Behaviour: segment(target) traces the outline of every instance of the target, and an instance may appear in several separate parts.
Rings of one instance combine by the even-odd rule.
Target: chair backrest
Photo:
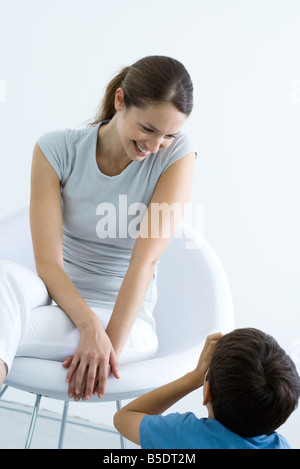
[[[158,266],[158,299],[154,314],[156,320],[159,343],[159,353],[165,353],[176,345],[177,349],[183,348],[189,343],[196,342],[201,334],[215,330],[227,331],[233,329],[233,311],[230,290],[225,273],[220,261],[211,246],[189,225],[182,223],[162,256]],[[24,208],[0,221],[0,259],[7,259],[19,262],[35,272],[35,265],[31,238],[28,208]]]
[[[22,264],[35,272],[35,264],[32,245],[30,229],[29,214],[28,207],[19,210],[3,218],[0,222],[0,259],[5,259],[14,261]]]
[[[223,267],[218,257],[210,245],[189,224],[181,223],[175,235],[170,242],[159,263],[158,270],[158,300],[155,309],[155,317],[161,350],[176,345],[177,349],[181,346],[183,349],[187,344],[198,343],[200,335],[214,331],[228,332],[233,329],[234,321],[232,299],[228,281]]]

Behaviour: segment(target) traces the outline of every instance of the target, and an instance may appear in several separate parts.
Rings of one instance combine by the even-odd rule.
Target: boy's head
[[[254,328],[237,329],[223,336],[216,344],[206,378],[209,383],[214,417],[230,430],[244,437],[250,437],[271,433],[284,423],[297,406],[300,393],[300,379],[294,363],[291,359],[272,337]]]

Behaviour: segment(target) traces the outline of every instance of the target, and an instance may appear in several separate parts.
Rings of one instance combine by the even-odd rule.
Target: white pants
[[[55,304],[49,296],[45,284],[34,272],[15,262],[5,260],[0,262],[0,358],[7,364],[9,371],[15,356],[33,357],[60,361],[64,361],[66,355],[74,355],[79,339],[79,331],[64,311]],[[146,320],[147,314],[143,314],[136,319],[119,359],[119,364],[145,359],[154,355],[157,349],[157,340],[154,323]],[[94,305],[87,303],[99,318],[104,328],[107,326],[113,309],[113,304]]]

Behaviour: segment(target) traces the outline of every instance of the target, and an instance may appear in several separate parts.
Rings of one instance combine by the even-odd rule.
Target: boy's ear
[[[209,381],[205,381],[203,389],[203,405],[207,405],[208,403],[212,403],[211,391]]]

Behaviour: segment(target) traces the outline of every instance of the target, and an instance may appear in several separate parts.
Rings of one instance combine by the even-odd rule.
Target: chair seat
[[[103,402],[120,400],[134,398],[154,388],[165,384],[178,378],[187,372],[192,370],[196,365],[207,335],[217,330],[206,331],[198,342],[182,350],[178,350],[168,351],[168,354],[141,361],[120,366],[120,379],[110,376],[107,382],[105,394],[101,401],[97,396],[93,396],[88,402]],[[33,392],[50,398],[62,400],[74,400],[68,398],[67,392],[68,388],[66,381],[66,369],[62,367],[61,362],[47,360],[34,358],[18,357],[14,361],[10,372],[6,380],[7,385],[29,392]]]

